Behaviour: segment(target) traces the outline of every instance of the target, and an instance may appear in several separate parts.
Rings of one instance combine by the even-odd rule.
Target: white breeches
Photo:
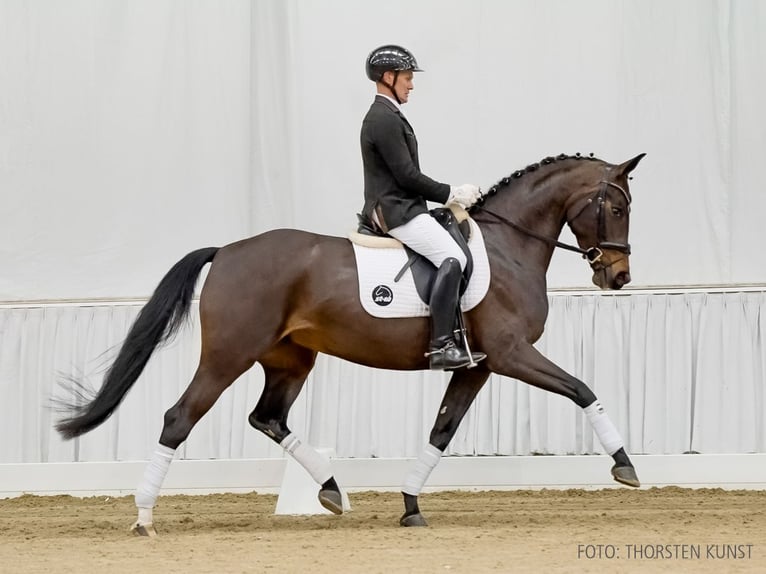
[[[465,255],[456,242],[442,226],[430,214],[420,214],[408,222],[388,231],[390,235],[403,243],[413,250],[427,258],[438,268],[444,260],[451,257],[456,259],[460,264],[461,270],[465,268],[467,260]]]

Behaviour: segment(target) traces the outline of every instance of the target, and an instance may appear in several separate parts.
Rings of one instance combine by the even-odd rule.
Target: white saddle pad
[[[430,315],[429,306],[422,301],[417,293],[411,270],[407,270],[397,282],[393,280],[408,260],[407,254],[402,246],[380,248],[363,246],[353,243],[359,279],[359,292],[362,305],[367,312],[375,317],[386,318],[417,317]],[[483,299],[488,290],[490,279],[490,270],[486,250],[479,226],[470,218],[471,232],[468,245],[473,256],[473,273],[461,302],[461,308],[465,311],[472,309]]]

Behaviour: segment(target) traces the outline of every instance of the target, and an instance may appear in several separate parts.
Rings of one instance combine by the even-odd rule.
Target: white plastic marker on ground
[[[333,514],[321,505],[317,497],[320,487],[305,469],[290,456],[288,456],[275,510],[275,515],[306,515]],[[343,509],[344,513],[352,510],[347,493],[341,489]],[[336,456],[333,448],[317,448],[317,451],[332,460]]]

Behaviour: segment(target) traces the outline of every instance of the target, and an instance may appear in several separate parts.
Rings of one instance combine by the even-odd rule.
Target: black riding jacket
[[[360,140],[364,172],[364,215],[371,218],[374,211],[380,225],[385,232],[404,224],[418,215],[428,211],[426,200],[444,204],[449,198],[450,186],[433,180],[420,172],[417,141],[412,127],[392,102],[378,94],[363,121]]]

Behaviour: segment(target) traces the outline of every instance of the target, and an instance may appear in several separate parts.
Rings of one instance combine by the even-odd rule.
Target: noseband
[[[605,206],[608,188],[612,187],[620,191],[624,196],[629,207],[631,200],[630,196],[626,190],[614,182],[602,180],[600,189],[596,193],[595,199],[597,211],[596,215],[597,219],[597,245],[584,250],[583,256],[592,265],[600,261],[603,254],[602,249],[616,250],[630,256],[631,251],[630,244],[607,241],[606,235]],[[571,228],[573,223],[585,210],[589,205],[593,203],[594,198],[590,197],[582,208],[578,212],[575,216],[568,220],[568,224]]]
[[[620,191],[625,197],[629,206],[631,202],[630,195],[625,189],[613,182],[605,180],[600,180],[600,189],[595,192],[594,197],[590,197],[582,208],[567,222],[571,229],[573,223],[595,199],[597,208],[597,245],[584,249],[578,246],[568,244],[546,236],[541,235],[520,225],[501,215],[488,209],[482,205],[477,204],[476,207],[522,233],[551,245],[567,250],[581,254],[592,267],[599,263],[598,270],[610,265],[605,265],[600,261],[603,255],[603,249],[614,250],[621,252],[627,255],[631,253],[630,244],[607,241],[605,214],[604,210],[608,188],[612,187]]]

